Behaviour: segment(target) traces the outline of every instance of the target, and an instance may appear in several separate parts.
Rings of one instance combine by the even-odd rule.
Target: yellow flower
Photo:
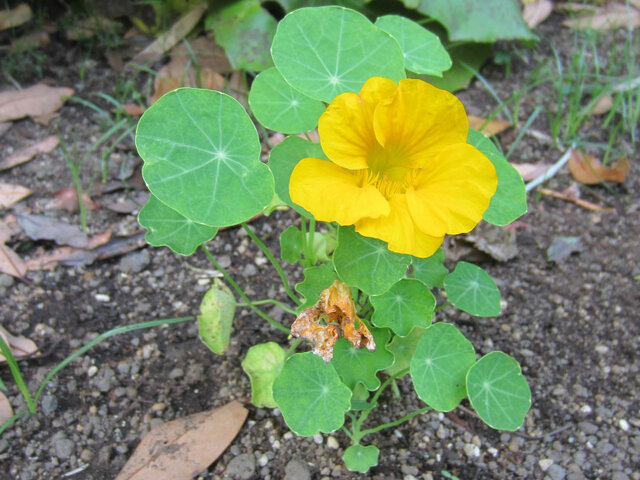
[[[314,158],[304,158],[294,167],[289,184],[291,199],[312,213],[317,220],[355,226],[356,231],[365,236],[377,238],[387,242],[391,251],[427,258],[438,249],[446,234],[459,234],[471,231],[481,219],[497,186],[495,168],[487,157],[467,143],[468,121],[464,108],[455,96],[420,80],[410,79],[400,80],[399,84],[384,78],[372,77],[363,86],[359,94],[348,92],[337,96],[320,117],[318,129],[322,148],[330,161]]]

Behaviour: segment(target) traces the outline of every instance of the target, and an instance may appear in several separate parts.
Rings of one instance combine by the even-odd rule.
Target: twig
[[[553,177],[568,161],[572,153],[576,146],[574,141],[569,148],[562,156],[559,160],[552,165],[541,175],[527,184],[525,188],[526,192],[530,191],[542,183]]]

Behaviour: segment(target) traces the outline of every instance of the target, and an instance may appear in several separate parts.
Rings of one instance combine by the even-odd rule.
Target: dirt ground
[[[347,472],[341,458],[349,441],[343,433],[300,439],[289,432],[278,411],[250,406],[250,384],[240,365],[249,346],[271,339],[285,346],[289,340],[244,308],[238,311],[228,353],[216,357],[199,341],[195,322],[135,332],[107,339],[66,368],[46,388],[38,416],[22,419],[0,436],[0,478],[28,480],[56,478],[113,479],[146,432],[156,424],[240,399],[250,410],[248,420],[228,450],[199,479],[304,479],[311,478],[438,479],[447,471],[463,480],[528,478],[640,480],[640,322],[637,311],[640,300],[640,184],[637,153],[631,160],[632,170],[623,186],[583,188],[583,198],[613,209],[609,212],[593,212],[569,202],[530,192],[529,209],[514,232],[518,255],[508,262],[481,261],[501,288],[504,312],[496,318],[473,318],[452,308],[441,310],[435,319],[457,324],[480,353],[499,349],[517,358],[532,389],[533,405],[523,428],[513,433],[493,431],[464,408],[458,408],[450,415],[429,412],[395,428],[365,438],[380,448],[380,463],[365,476]],[[54,270],[29,271],[24,282],[0,274],[0,325],[37,342],[43,355],[20,363],[32,391],[57,362],[100,333],[114,327],[145,320],[195,315],[204,292],[218,275],[201,252],[185,259],[164,248],[141,247],[129,253],[83,266],[58,265]],[[77,96],[108,106],[91,94],[111,91],[122,78],[107,65],[102,52],[57,40],[43,51],[42,76],[57,85],[74,87]],[[73,185],[62,147],[0,174],[0,182],[25,185],[35,193],[2,214],[37,213],[79,226],[79,215],[52,206],[53,192]],[[275,298],[287,302],[277,277],[242,229],[232,228],[221,232],[209,245],[211,252],[253,298]],[[3,156],[54,133],[83,153],[103,132],[98,115],[79,103],[68,102],[47,127],[27,119],[16,122],[0,139]],[[568,56],[574,35],[561,27],[555,15],[540,28],[541,44],[534,52],[521,47],[507,79],[503,67],[489,66],[483,72],[496,90],[506,97],[524,83],[528,73],[554,46]],[[91,234],[109,231],[124,238],[140,232],[134,213],[116,213],[103,205],[128,195],[123,188],[107,193],[96,178],[92,197],[101,207],[87,213]],[[420,406],[408,378],[400,382],[401,399],[385,395],[386,406],[371,416],[371,424],[393,420]],[[296,218],[292,212],[277,212],[270,217],[254,220],[251,226],[277,255],[279,234]],[[527,135],[510,160],[517,162],[555,162],[563,152]],[[478,81],[459,95],[471,115],[488,115],[496,103]],[[546,252],[556,236],[579,236],[583,249],[559,262],[548,262]],[[26,260],[56,247],[52,242],[33,241],[20,232],[7,243]],[[521,118],[527,118],[537,104],[549,102],[550,92],[542,87],[524,99]],[[127,141],[111,158],[111,181],[126,158],[139,163]],[[24,405],[5,365],[0,370],[15,410]],[[545,185],[560,191],[572,181],[566,168]],[[81,172],[86,183],[97,170],[99,155],[90,155]],[[287,325],[294,319],[275,307],[269,312]],[[532,128],[548,132],[546,115],[540,115]],[[500,136],[505,151],[516,134],[508,132]],[[39,78],[15,78],[26,86]],[[132,195],[143,190],[132,180]],[[140,74],[137,85],[142,89],[146,79]],[[592,129],[601,128],[594,119]]]

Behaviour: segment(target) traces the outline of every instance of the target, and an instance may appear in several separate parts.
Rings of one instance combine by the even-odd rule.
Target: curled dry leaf
[[[14,357],[18,359],[35,354],[38,350],[37,344],[31,340],[23,336],[15,336],[11,334],[4,328],[0,325],[0,335],[9,347]],[[6,362],[6,358],[0,353],[0,363]]]
[[[47,209],[63,209],[69,212],[75,212],[79,210],[79,206],[77,189],[73,187],[67,187],[54,192],[54,197],[46,206]],[[87,210],[95,210],[99,208],[99,206],[90,196],[87,192],[83,192],[82,197],[84,205]]]
[[[65,87],[52,87],[42,84],[38,84],[21,90],[8,91],[0,93],[0,122],[22,118],[26,116],[37,117],[44,117],[52,114],[61,107],[68,98],[75,93],[73,89]]]
[[[43,30],[39,30],[28,33],[12,41],[10,48],[10,51],[15,52],[21,52],[40,47],[44,47],[50,43],[50,34]]]
[[[598,30],[611,30],[621,28],[635,29],[640,25],[640,11],[630,6],[620,3],[609,3],[594,9],[583,9],[580,15],[575,18],[567,19],[562,24],[572,29],[583,30],[587,29]]]
[[[237,435],[247,416],[248,410],[237,401],[233,401],[219,408],[194,414],[187,417],[171,421],[152,429],[142,440],[115,480],[165,480],[188,479],[195,477],[204,470],[221,455]]]
[[[547,163],[540,163],[536,164],[528,163],[522,164],[511,164],[516,169],[523,179],[525,181],[529,181],[539,177],[541,175],[548,169],[549,169],[551,165]]]
[[[551,0],[537,0],[533,1],[525,2],[522,14],[525,23],[532,29],[544,21],[550,14],[553,9],[553,5]]]
[[[33,17],[33,13],[30,7],[27,3],[22,3],[12,9],[0,10],[0,31],[15,27],[23,24],[29,21]]]
[[[569,169],[574,179],[583,184],[597,184],[606,181],[619,183],[623,183],[630,168],[630,164],[628,158],[622,157],[614,161],[607,167],[603,166],[599,160],[592,156],[587,154],[582,154],[579,150],[574,150],[568,162]]]
[[[30,160],[39,153],[48,153],[54,150],[59,145],[59,137],[56,135],[51,135],[32,145],[22,148],[0,161],[0,171],[1,171],[26,162]]]
[[[23,278],[27,270],[25,263],[22,260],[15,252],[5,245],[5,242],[16,232],[15,217],[11,216],[8,216],[0,221],[0,272],[5,273],[18,278]]]
[[[511,127],[511,123],[502,120],[498,120],[494,119],[487,122],[485,118],[473,116],[469,116],[469,127],[473,129],[477,130],[484,134],[485,136],[490,137],[500,133]]]
[[[291,334],[297,337],[304,338],[312,343],[313,352],[322,358],[327,363],[331,360],[333,353],[333,347],[340,336],[344,336],[356,348],[364,347],[371,351],[375,350],[376,346],[372,335],[364,323],[357,316],[349,287],[345,283],[335,280],[331,286],[321,292],[318,302],[312,307],[303,310],[291,326]]]
[[[591,111],[591,115],[601,115],[610,111],[613,105],[613,98],[609,95],[604,95],[596,102]]]
[[[13,410],[11,405],[8,399],[4,394],[5,393],[0,392],[0,424],[4,424],[13,414]]]
[[[0,183],[0,208],[7,208],[17,202],[31,194],[31,190],[27,188],[20,185],[12,184]]]

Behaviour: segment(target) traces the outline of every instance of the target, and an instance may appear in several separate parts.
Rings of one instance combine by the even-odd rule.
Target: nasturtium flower
[[[461,103],[453,94],[416,79],[403,79],[398,83],[381,77],[371,77],[363,86],[359,94],[349,92],[338,95],[320,117],[318,129],[322,149],[330,161],[316,158],[304,158],[296,166],[291,175],[289,187],[292,200],[313,214],[317,220],[355,226],[355,230],[365,236],[384,240],[391,251],[425,257],[432,255],[442,243],[445,235],[470,232],[481,219],[497,187],[497,177],[493,165],[485,155],[467,143],[468,119]]]

